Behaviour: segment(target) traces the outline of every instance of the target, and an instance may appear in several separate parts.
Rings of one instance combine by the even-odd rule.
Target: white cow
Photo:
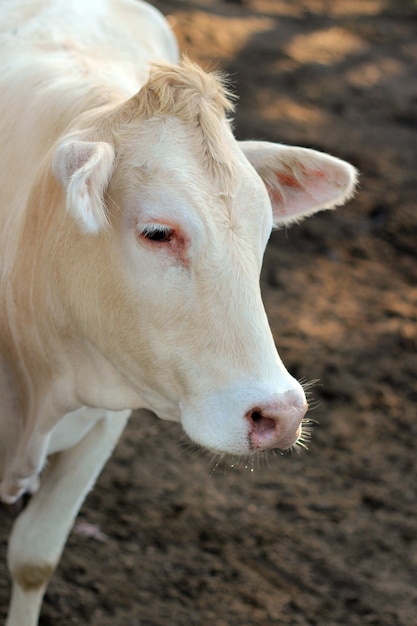
[[[34,496],[14,525],[8,554],[13,590],[7,626],[36,626],[46,584],[57,563],[76,514],[120,436],[132,409],[149,408],[162,418],[179,421],[192,440],[217,453],[250,454],[270,447],[289,448],[299,439],[307,406],[302,386],[287,373],[276,351],[260,297],[259,278],[263,253],[272,228],[346,201],[355,186],[355,170],[343,161],[310,150],[258,142],[236,142],[228,118],[232,107],[222,80],[177,57],[177,43],[162,16],[148,4],[132,0],[2,0],[0,12],[0,179],[0,337],[1,341],[0,492],[3,502],[14,503],[26,492]]]

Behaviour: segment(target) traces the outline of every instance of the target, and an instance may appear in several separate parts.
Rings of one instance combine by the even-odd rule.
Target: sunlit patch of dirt
[[[284,49],[286,53],[300,63],[310,63],[335,64],[349,55],[357,54],[365,51],[368,45],[364,40],[348,30],[339,26],[334,26],[322,30],[318,30],[310,34],[304,34],[296,35]]]
[[[253,34],[271,30],[274,26],[274,21],[266,17],[227,17],[212,15],[210,21],[207,20],[207,14],[200,11],[192,11],[190,12],[178,12],[172,21],[174,28],[178,33],[178,37],[182,44],[183,52],[191,49],[197,44],[200,49],[200,53],[204,58],[206,50],[210,51],[206,58],[227,59],[239,53],[242,48],[247,44]],[[183,29],[187,29],[187,35],[183,35]]]

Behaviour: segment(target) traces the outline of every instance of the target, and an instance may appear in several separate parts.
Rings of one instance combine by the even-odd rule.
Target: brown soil
[[[225,462],[216,468],[210,458],[185,445],[180,428],[149,416],[133,419],[122,441],[85,504],[45,599],[40,625],[141,626],[309,626],[417,626],[417,477],[416,473],[417,331],[417,209],[416,205],[417,125],[417,4],[403,0],[161,0],[154,3],[171,16],[183,50],[206,67],[222,67],[230,73],[239,99],[235,130],[239,138],[260,138],[318,148],[351,161],[362,173],[358,196],[346,208],[316,216],[286,232],[274,233],[267,251],[262,282],[265,303],[280,352],[291,373],[302,379],[319,379],[312,396],[319,405],[311,414],[319,423],[308,453],[268,457],[266,463]],[[0,574],[0,616],[4,615],[9,588],[4,568]],[[8,523],[2,522],[1,551],[4,556]]]

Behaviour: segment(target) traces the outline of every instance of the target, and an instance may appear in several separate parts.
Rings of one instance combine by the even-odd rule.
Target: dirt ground
[[[317,148],[351,161],[362,172],[358,195],[343,209],[318,215],[289,230],[274,233],[268,246],[262,280],[264,299],[278,348],[289,370],[301,380],[320,379],[313,389],[311,417],[320,422],[307,452],[252,462],[228,460],[218,465],[185,442],[179,427],[146,415],[133,418],[123,439],[84,506],[45,599],[40,625],[137,626],[417,626],[417,418],[417,222],[416,189],[417,143],[417,4],[407,0],[161,0],[154,3],[169,16],[184,51],[207,68],[220,67],[230,72],[239,99],[235,125],[238,138],[259,138]],[[0,571],[0,618],[5,615],[9,585],[3,564]],[[4,556],[8,523],[2,519],[0,557]]]

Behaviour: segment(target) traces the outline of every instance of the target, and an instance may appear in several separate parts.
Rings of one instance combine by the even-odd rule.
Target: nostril
[[[245,418],[249,426],[248,437],[250,445],[253,450],[263,450],[270,448],[287,449],[294,445],[300,435],[300,425],[307,408],[304,393],[296,388],[280,394],[270,395],[265,394],[267,401],[252,405],[251,409],[245,413]]]
[[[276,430],[276,421],[275,419],[263,416],[261,412],[256,410],[251,412],[248,417],[253,426],[253,430],[258,434],[263,434]]]

